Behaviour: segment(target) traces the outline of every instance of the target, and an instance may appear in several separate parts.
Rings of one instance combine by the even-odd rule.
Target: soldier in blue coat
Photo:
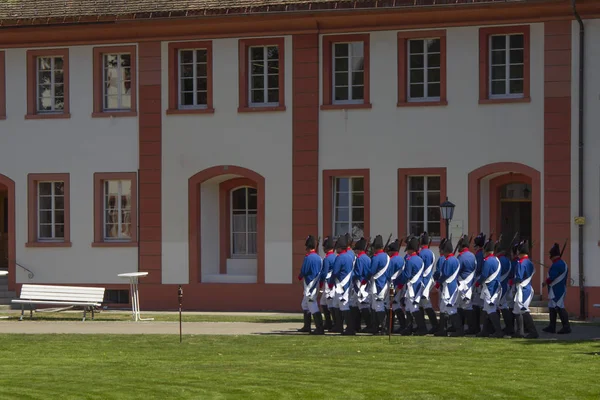
[[[397,288],[401,291],[406,285],[405,304],[406,311],[411,313],[417,325],[417,331],[413,332],[412,327],[408,327],[399,334],[403,335],[425,335],[428,333],[425,322],[424,315],[419,310],[419,305],[421,300],[423,289],[422,275],[424,270],[424,262],[417,254],[419,247],[419,240],[416,236],[407,240],[405,263],[404,269],[394,283]]]
[[[535,293],[531,284],[531,280],[535,272],[535,268],[528,255],[529,251],[529,246],[527,241],[522,241],[519,246],[519,259],[516,268],[514,282],[516,289],[515,302],[513,310],[517,317],[517,328],[514,337],[523,337],[530,339],[539,337],[532,317],[530,313],[529,306]],[[526,336],[524,330],[527,330],[528,334]]]
[[[443,330],[445,331],[447,327],[448,317],[445,308],[445,304],[442,298],[440,289],[441,285],[439,281],[442,266],[445,261],[444,249],[445,243],[448,239],[446,238],[442,238],[439,245],[439,256],[437,259],[435,269],[433,276],[434,285],[435,289],[440,293],[439,298],[438,304],[440,315],[440,320],[438,321],[438,329],[436,332]],[[439,326],[442,322],[444,323],[444,327]]]
[[[328,236],[323,240],[322,247],[325,253],[325,256],[323,260],[323,266],[320,278],[320,287],[323,291],[320,301],[321,308],[325,318],[324,326],[325,330],[331,330],[333,327],[331,316],[334,308],[333,299],[334,295],[333,291],[331,291],[326,283],[331,277],[333,265],[336,257],[334,250],[334,242],[332,236]]]
[[[497,311],[502,292],[500,277],[502,268],[500,260],[494,255],[495,243],[488,239],[483,248],[484,254],[480,276],[475,285],[482,288],[480,297],[483,303],[483,310],[485,317],[482,331],[476,336],[483,337],[487,337],[492,334],[491,330],[493,329],[493,337],[501,338],[505,335],[501,328],[500,317]]]
[[[567,334],[571,332],[568,314],[564,306],[564,300],[566,295],[568,274],[568,267],[565,261],[561,259],[561,251],[558,243],[555,242],[549,253],[552,264],[548,272],[548,276],[545,283],[548,285],[549,299],[549,305],[550,323],[548,327],[544,328],[543,331],[550,333]],[[556,325],[557,315],[561,317],[562,329],[556,333]]]
[[[425,311],[432,327],[428,333],[432,334],[438,330],[438,321],[430,299],[430,294],[435,282],[433,278],[435,262],[436,258],[433,252],[429,248],[430,239],[426,231],[420,237],[421,246],[418,255],[424,261],[424,269],[422,277],[423,289],[420,307],[420,311],[423,315]]]
[[[463,310],[466,321],[469,328],[464,334],[475,335],[480,331],[480,327],[476,325],[476,321],[472,303],[472,300],[475,294],[474,292],[474,288],[476,272],[476,259],[474,254],[469,249],[469,240],[467,234],[459,240],[459,248],[460,252],[457,257],[460,264],[459,283],[460,301],[459,308]]]
[[[348,252],[348,241],[345,236],[341,236],[336,243],[336,250],[338,254],[334,263],[333,268],[332,275],[329,282],[329,289],[335,289],[336,299],[339,309],[339,313],[343,314],[336,317],[336,325],[332,331],[348,335],[355,335],[355,331],[350,308],[350,293],[352,282],[353,265],[355,256],[353,252]],[[346,320],[346,330],[343,330],[343,320]]]
[[[374,251],[371,263],[369,274],[365,276],[365,280],[370,282],[369,284],[371,296],[371,311],[376,317],[377,322],[371,327],[370,332],[376,334],[380,331],[385,332],[386,308],[386,304],[389,300],[389,277],[388,272],[390,265],[390,257],[384,251],[384,245],[382,235],[377,235],[372,243],[372,247]]]
[[[505,324],[504,333],[509,336],[514,333],[514,316],[512,312],[512,307],[514,306],[512,303],[514,296],[508,284],[509,280],[512,278],[511,274],[512,268],[511,261],[506,254],[506,250],[501,243],[498,243],[496,254],[499,260],[501,267],[500,275],[501,291],[501,296],[499,304],[499,308],[501,311]]]
[[[486,235],[482,232],[474,238],[474,247],[476,263],[474,282],[479,281],[484,260],[484,248],[486,241]],[[472,305],[473,309],[474,325],[478,328],[481,324],[481,317],[483,304],[481,296],[482,286],[475,286],[473,289]],[[490,236],[489,240],[491,240]]]
[[[307,253],[304,259],[301,271],[298,277],[299,280],[304,280],[304,295],[301,305],[304,312],[304,327],[298,331],[305,332],[309,332],[312,334],[324,334],[324,327],[322,317],[317,299],[318,288],[322,267],[322,259],[316,252],[316,248],[317,242],[314,236],[310,235],[305,241],[305,245]],[[310,317],[312,313],[316,328],[314,332],[310,332]]]
[[[440,251],[444,257],[444,261],[441,266],[436,284],[436,288],[441,288],[441,292],[440,297],[444,304],[444,311],[441,315],[440,321],[438,325],[440,329],[433,335],[438,336],[464,336],[464,329],[462,319],[457,311],[457,307],[459,299],[458,281],[458,277],[460,270],[460,263],[453,253],[453,246],[451,240],[447,239],[441,247]],[[449,319],[453,328],[453,332],[446,331],[446,319]]]
[[[366,282],[365,277],[370,272],[371,264],[371,259],[366,253],[368,244],[366,239],[363,237],[355,243],[354,250],[356,257],[353,273],[353,289],[356,294],[356,308],[352,309],[356,332],[361,332],[361,316],[367,327],[369,326],[371,321],[370,308],[370,297],[367,291],[367,285],[362,282]]]
[[[399,254],[400,246],[400,241],[397,239],[388,246],[388,254],[390,258],[390,265],[389,278],[390,282],[394,282],[402,272],[405,266],[405,259]],[[405,303],[403,298],[405,294],[403,290],[397,290],[394,294],[394,298],[392,301],[392,310],[394,315],[398,321],[399,327],[392,332],[399,333],[407,328],[407,315],[405,314],[404,305]],[[412,326],[412,316],[408,322],[408,326]]]

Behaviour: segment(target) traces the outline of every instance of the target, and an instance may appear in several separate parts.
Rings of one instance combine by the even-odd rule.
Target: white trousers
[[[534,293],[532,289],[529,296],[526,300],[523,301],[523,305],[525,309],[526,310],[522,310],[517,302],[514,303],[513,312],[515,315],[528,313],[530,312],[529,307],[530,304],[532,300]]]
[[[337,308],[338,308],[342,311],[349,311],[351,306],[350,301],[350,294],[349,292],[350,288],[348,288],[344,293],[340,294],[336,292],[336,298]]]
[[[549,300],[548,305],[549,308],[565,308],[564,304],[564,300],[565,296],[564,295],[556,302],[552,299]]]
[[[377,299],[374,295],[372,298],[371,307],[375,312],[384,312],[386,309],[387,304],[389,301],[389,295],[387,295],[383,300],[379,301]]]
[[[399,309],[404,309],[404,299],[406,291],[406,289],[404,288],[395,292],[394,299],[392,305],[392,309],[395,311]]]
[[[316,295],[311,297],[305,296],[304,295],[301,304],[303,311],[308,311],[312,314],[314,314],[320,312],[319,308],[319,304],[317,300]]]
[[[464,310],[472,310],[473,306],[472,300],[470,299],[466,299],[461,292],[459,295],[459,298],[457,306],[458,308],[462,308]]]
[[[508,286],[507,289],[507,293],[502,293],[502,295],[499,304],[499,308],[502,309],[512,309],[514,306],[514,299],[515,293],[513,289],[513,287]]]

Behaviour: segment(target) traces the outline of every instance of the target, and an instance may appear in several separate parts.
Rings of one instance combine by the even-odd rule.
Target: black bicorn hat
[[[377,235],[374,240],[372,244],[372,247],[375,249],[383,249],[384,245],[382,236],[381,235]]]
[[[305,247],[311,249],[315,249],[316,247],[317,242],[314,236],[313,235],[309,235],[306,239],[305,243]]]
[[[440,241],[439,245],[439,249],[442,250],[445,243],[448,239],[449,238],[442,238]]]
[[[450,254],[452,253],[454,249],[453,247],[452,240],[450,239],[446,239],[443,244],[440,245],[441,248],[444,253]]]
[[[340,248],[345,249],[348,247],[348,241],[345,235],[339,237],[336,243],[336,248]]]
[[[393,252],[398,252],[400,248],[400,243],[398,239],[397,238],[394,242],[390,243],[388,247],[388,251]]]
[[[482,231],[480,234],[476,236],[474,240],[474,244],[479,247],[484,247],[484,246],[486,242],[486,236]]]
[[[323,240],[322,246],[324,250],[329,250],[334,248],[334,244],[333,239],[331,236],[326,236]]]
[[[527,240],[523,240],[519,245],[518,252],[520,254],[529,254],[529,245]]]
[[[560,245],[558,243],[554,243],[554,244],[550,250],[549,252],[550,258],[559,257],[560,257],[561,253]]]
[[[494,242],[492,240],[488,240],[483,246],[484,252],[494,252],[496,247]]]
[[[429,236],[427,232],[423,232],[420,238],[420,244],[423,245],[429,245]]]
[[[365,238],[363,237],[361,237],[354,245],[354,250],[363,251],[365,251],[367,246],[367,242]]]
[[[413,236],[407,240],[407,244],[405,250],[407,252],[412,250],[413,251],[418,251],[419,247],[419,240],[417,237]]]
[[[463,235],[459,240],[459,249],[461,249],[469,246],[469,240],[468,235]]]

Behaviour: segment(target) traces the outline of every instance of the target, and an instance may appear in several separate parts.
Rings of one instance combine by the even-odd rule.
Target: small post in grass
[[[182,287],[183,286],[179,285],[178,290],[179,310],[179,321],[180,339],[180,343],[182,343],[182,304],[183,292]]]

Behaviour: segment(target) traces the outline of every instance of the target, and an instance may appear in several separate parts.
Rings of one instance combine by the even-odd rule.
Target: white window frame
[[[407,84],[408,88],[407,98],[409,102],[436,102],[441,100],[441,70],[442,68],[441,61],[442,56],[441,37],[429,38],[421,39],[417,38],[408,40],[407,46]],[[423,42],[423,54],[418,53],[414,55],[419,55],[423,57],[423,66],[424,76],[423,80],[424,90],[424,97],[412,97],[411,94],[411,57],[412,55],[410,43],[414,41],[419,41]],[[429,66],[428,65],[428,54],[440,54],[440,66],[438,67],[440,72],[440,82],[431,82],[439,84],[440,89],[440,96],[428,96],[428,86],[429,82],[428,73]],[[440,52],[429,52],[427,44],[427,40],[438,40],[440,44]]]
[[[428,205],[428,177],[436,177],[440,179],[440,190],[431,190],[431,192],[439,192],[441,201],[441,181],[442,177],[439,175],[432,174],[434,175],[412,175],[408,176],[407,183],[407,225],[406,229],[409,234],[411,233],[411,222],[423,222],[423,230],[429,232],[428,227],[428,222],[438,222],[440,225],[440,235],[442,227],[441,224],[441,219],[438,221],[428,221],[428,208],[433,206]],[[421,191],[411,190],[410,184],[411,178],[420,178],[422,177],[424,181],[423,191],[424,197],[423,206],[424,212],[423,221],[412,221],[410,217],[411,206],[411,193]],[[432,240],[439,240],[441,236],[432,236]],[[439,207],[439,204],[435,205]],[[420,206],[414,206],[417,207],[422,207]]]
[[[129,203],[130,220],[131,221],[131,213],[133,212],[131,205],[133,198],[132,200],[133,181],[125,179],[121,179],[119,180],[106,180],[102,181],[103,187],[103,240],[106,242],[128,242],[132,240],[132,233],[129,237],[125,236],[121,236],[122,228],[124,223],[122,220],[122,196],[124,195],[122,187],[122,183],[126,181],[130,182]],[[107,183],[111,182],[118,182],[118,191],[117,204],[118,220],[117,227],[118,237],[108,237],[106,234],[106,227],[107,225],[106,214],[108,210],[106,201],[108,196],[106,191],[107,187]],[[130,223],[130,232],[131,234],[133,229],[137,229],[137,227],[132,226],[131,222]]]
[[[522,33],[516,33],[512,34],[496,34],[488,36],[488,75],[489,73],[488,82],[488,95],[490,99],[505,99],[524,98],[525,75],[525,58],[526,54],[525,41],[525,35]],[[494,65],[492,63],[492,58],[493,52],[492,41],[494,37],[504,37],[505,41],[505,48],[506,56],[504,65],[505,69],[505,94],[492,94],[492,87],[493,83],[492,76],[492,71],[494,66],[501,66],[500,64]],[[511,50],[523,50],[523,63],[513,65],[521,65],[523,68],[523,76],[521,79],[523,82],[523,93],[510,94],[510,85],[511,77],[510,79],[511,63],[510,54]],[[510,45],[510,36],[523,36],[523,48],[518,48],[512,49]]]
[[[278,45],[273,44],[267,45],[248,46],[247,52],[248,62],[248,103],[250,107],[278,107],[280,103],[279,100],[276,102],[268,102],[268,94],[269,90],[277,90],[278,98],[279,99],[281,89],[279,85],[281,70],[281,62],[279,56],[281,50]],[[262,74],[264,83],[263,94],[265,101],[261,103],[256,103],[252,101],[252,94],[253,90],[252,81],[252,76],[261,76],[252,74],[252,49],[256,48],[263,48],[263,55],[262,62],[264,63],[263,74]],[[269,73],[268,70],[268,62],[274,60],[268,58],[268,47],[276,47],[278,50],[278,55],[277,59],[278,65],[278,73],[277,71],[278,84],[278,88],[270,88],[268,82]]]
[[[37,240],[40,242],[63,242],[66,238],[56,236],[56,226],[55,215],[56,211],[60,211],[62,209],[57,209],[55,203],[57,197],[63,197],[63,236],[65,231],[66,221],[66,211],[64,207],[65,205],[64,181],[37,181]],[[42,225],[40,215],[42,211],[51,211],[51,237],[41,237],[41,227]],[[51,192],[49,196],[51,199],[51,209],[41,209],[40,193],[40,185],[49,183],[51,188]],[[63,182],[63,195],[56,195],[55,183]],[[46,194],[44,197],[48,197]]]
[[[131,85],[129,96],[131,102],[133,99],[133,91],[137,89],[134,87],[132,78],[136,72],[133,69],[133,55],[129,52],[118,52],[112,53],[102,53],[102,108],[104,112],[132,111],[131,107],[123,108],[122,99],[123,94],[120,85],[117,85],[118,91],[117,89],[118,107],[116,108],[107,108],[106,105],[107,91],[106,82],[106,61],[109,56],[117,56],[117,64],[118,76],[123,79],[119,83],[125,82],[121,64],[121,57],[127,54],[130,58],[130,77],[129,81]]]
[[[249,191],[251,189],[256,190],[256,194],[258,197],[258,190],[250,186],[239,186],[229,191],[229,200],[230,206],[229,211],[230,227],[229,231],[230,243],[230,247],[229,254],[232,259],[254,259],[257,257],[258,247],[255,253],[249,253],[249,234],[254,233],[256,236],[256,242],[258,242],[258,209],[254,210],[249,209],[249,200],[250,196]],[[234,253],[234,234],[243,232],[234,232],[233,226],[234,226],[233,218],[234,214],[233,199],[233,193],[240,189],[245,189],[246,197],[245,211],[246,219],[245,227],[246,226],[245,236],[246,244],[246,254],[238,254]],[[249,229],[249,211],[255,211],[257,230],[256,232],[250,232]]]
[[[332,87],[332,104],[363,104],[365,100],[365,76],[366,72],[364,67],[365,49],[365,45],[364,41],[351,41],[347,42],[333,42],[331,51],[332,53],[332,60],[331,58],[332,66],[331,71],[332,77],[331,81]],[[344,72],[342,71],[336,71],[335,66],[336,55],[335,54],[335,46],[343,44],[348,45],[348,54],[347,58],[348,62],[348,80],[346,83],[348,87],[348,99],[342,100],[336,100],[336,72]],[[352,59],[354,58],[352,44],[359,43],[363,46],[363,71],[362,69],[363,77],[363,99],[352,99],[353,84],[352,83],[353,73],[359,71],[354,71],[352,63]]]
[[[365,180],[364,176],[337,176],[333,178],[332,186],[333,185],[332,191],[333,195],[332,204],[332,231],[336,236],[336,225],[340,223],[348,224],[350,230],[349,233],[353,236],[352,228],[355,223],[360,223],[364,224],[362,230],[364,235],[365,227],[365,222],[367,210],[365,206],[366,198],[366,194],[364,188]],[[349,215],[348,216],[348,221],[339,221],[336,219],[337,215],[337,208],[347,208],[345,207],[338,207],[336,200],[338,192],[336,189],[336,183],[338,179],[349,179],[348,204]],[[363,221],[353,221],[353,217],[352,212],[353,208],[363,208]],[[352,202],[352,195],[363,193],[363,206],[354,206]],[[361,191],[354,190],[354,179],[363,179],[363,190]]]
[[[65,102],[64,61],[64,56],[39,56],[35,58],[36,64],[36,112],[40,114],[47,114],[62,113],[64,112]],[[40,82],[40,59],[50,59],[50,70],[45,70],[45,72],[50,71],[51,77],[50,87],[51,93],[50,97],[52,100],[51,110],[44,110],[40,109],[40,100],[42,97],[40,91],[40,86],[42,85]],[[56,88],[55,75],[57,71],[63,71],[63,80],[62,84],[63,88],[63,108],[60,109],[56,108],[56,93],[55,95]],[[63,69],[55,69],[55,60],[59,58],[63,60]]]
[[[178,109],[186,110],[187,109],[207,109],[208,107],[208,66],[208,48],[186,48],[184,49],[179,49],[177,53],[178,58],[177,62],[178,70]],[[193,78],[192,76],[193,84],[193,105],[186,105],[182,104],[182,71],[181,54],[186,51],[191,51],[193,56],[192,62],[193,70]],[[198,64],[206,64],[206,74],[205,78],[207,83],[206,96],[207,94],[207,104],[198,104],[197,97],[199,92],[197,85],[197,81],[198,77],[197,72],[197,68]],[[197,52],[198,50],[206,51],[206,62],[197,62]]]

